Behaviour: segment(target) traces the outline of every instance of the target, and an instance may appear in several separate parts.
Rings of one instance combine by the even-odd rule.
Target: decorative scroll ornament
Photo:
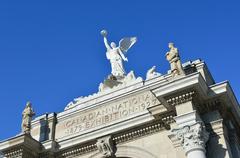
[[[206,152],[205,147],[206,142],[207,142],[209,137],[209,133],[205,130],[205,127],[204,127],[202,122],[198,122],[190,126],[185,126],[179,129],[175,129],[171,131],[177,136],[177,137],[180,141],[182,146],[184,149],[186,153],[186,154],[193,150],[198,149],[198,150],[202,150],[205,152]]]
[[[112,136],[108,136],[106,137],[105,137],[98,139],[96,144],[98,149],[101,154],[102,157],[105,158],[110,158],[115,157],[115,151],[116,153],[115,146],[111,137]]]

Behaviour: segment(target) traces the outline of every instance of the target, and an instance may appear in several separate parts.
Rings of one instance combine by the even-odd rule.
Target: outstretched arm
[[[108,43],[106,36],[104,36],[104,42],[105,46],[107,49],[108,50],[112,49],[111,48]]]

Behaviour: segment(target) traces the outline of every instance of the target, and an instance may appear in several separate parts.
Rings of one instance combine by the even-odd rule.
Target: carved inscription
[[[106,125],[114,121],[116,121],[146,110],[148,107],[160,104],[158,100],[151,92],[147,92],[147,93],[140,94],[136,96],[109,104],[103,105],[105,106],[100,106],[90,110],[82,112],[77,116],[64,122],[64,127],[65,131],[64,135],[68,135],[73,134],[89,129],[99,126]]]

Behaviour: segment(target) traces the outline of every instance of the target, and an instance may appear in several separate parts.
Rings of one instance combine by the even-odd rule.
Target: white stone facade
[[[183,64],[184,75],[173,77],[171,73],[164,75],[156,74],[149,77],[145,80],[141,78],[136,78],[127,84],[120,85],[87,97],[80,97],[67,106],[63,112],[46,114],[36,118],[31,123],[31,135],[24,133],[0,142],[0,149],[5,157],[44,158],[100,158],[104,157],[135,158],[236,158],[240,157],[240,115],[239,104],[228,82],[215,83],[206,65],[203,61],[197,60],[192,62],[188,62]]]

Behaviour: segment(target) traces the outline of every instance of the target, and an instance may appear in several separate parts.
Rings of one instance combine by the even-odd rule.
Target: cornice
[[[93,107],[100,106],[104,104],[108,104],[109,102],[113,102],[119,99],[123,98],[127,96],[136,95],[139,93],[146,91],[151,91],[158,97],[164,96],[175,91],[178,91],[187,87],[193,86],[199,83],[200,82],[204,82],[204,81],[199,72],[195,72],[186,76],[183,76],[175,79],[165,78],[162,76],[158,77],[155,79],[156,84],[152,84],[150,85],[145,83],[140,86],[131,87],[124,89],[117,90],[113,92],[97,96],[94,98],[86,100],[86,102],[80,104],[84,104],[82,106],[78,105],[75,107],[62,112],[57,114],[58,119],[62,119],[71,115],[73,115],[79,112],[80,111],[82,111],[93,108]],[[206,89],[206,84],[204,85],[203,83],[203,88],[201,84],[202,89]]]
[[[96,143],[92,143],[90,144],[79,146],[74,147],[67,150],[62,151],[57,154],[57,157],[62,158],[60,157],[76,156],[82,155],[87,153],[92,152],[97,150],[97,147]]]
[[[174,106],[185,103],[185,102],[192,101],[194,96],[195,96],[196,92],[194,91],[188,91],[190,92],[183,93],[177,96],[172,97],[168,99],[167,98],[167,103],[171,105],[172,106]]]
[[[140,128],[125,132],[122,133],[114,136],[113,139],[116,143],[117,144],[119,144],[127,141],[131,141],[147,135],[155,133],[165,129],[165,123],[161,121],[157,122],[159,123],[156,123],[146,126]]]
[[[151,91],[157,96],[155,97],[161,97],[168,98],[172,96],[170,95],[176,95],[176,93],[178,93],[182,91],[186,91],[186,89],[193,89],[201,95],[201,97],[207,98],[208,87],[205,81],[200,73],[196,72],[196,73],[191,74],[177,79],[170,82],[166,85],[161,86],[157,87]]]
[[[3,155],[6,157],[10,157],[8,158],[15,157],[21,157],[23,154],[23,148],[14,148],[16,149],[12,149]]]
[[[27,155],[30,157],[34,157],[38,155],[42,150],[43,149],[41,143],[40,143],[34,139],[28,134],[22,134],[18,135],[5,141],[0,143],[0,151],[1,151],[5,154],[3,155],[10,158],[13,157],[21,157],[25,155]]]
[[[41,143],[40,143],[31,137],[30,135],[26,134],[22,134],[18,135],[2,142],[0,142],[0,150],[7,150],[16,146],[21,146],[31,149],[29,150],[33,149],[37,152],[40,152],[42,148],[42,147]]]

